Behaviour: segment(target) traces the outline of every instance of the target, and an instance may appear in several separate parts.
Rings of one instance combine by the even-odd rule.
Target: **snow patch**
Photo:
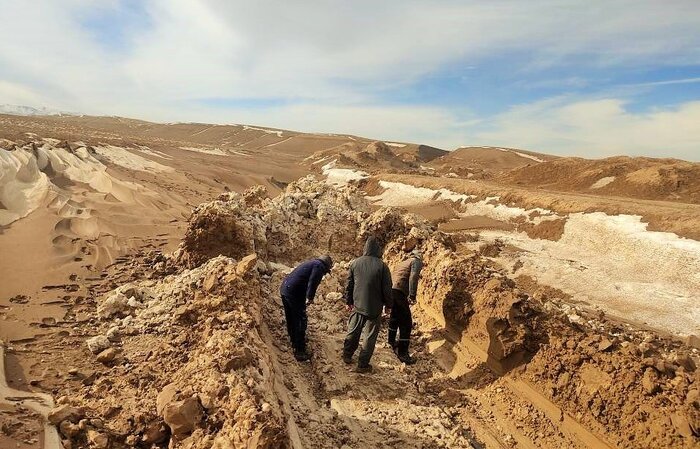
[[[506,152],[510,152],[515,154],[521,157],[536,161],[537,162],[544,162],[546,161],[535,156],[520,152],[511,149],[503,148],[495,148],[495,149]]]
[[[414,186],[397,182],[379,181],[379,186],[385,189],[379,196],[368,197],[369,200],[374,201],[378,204],[384,206],[408,206],[424,204],[432,201],[443,200],[448,200],[463,204],[468,199],[476,198],[474,196],[461,194],[442,188],[438,190]]]
[[[31,152],[21,149],[12,152],[0,150],[0,203],[5,207],[0,209],[0,226],[7,225],[26,216],[41,205],[48,194],[51,187],[51,183],[47,176],[39,170],[37,160]]]
[[[245,125],[243,125],[243,130],[254,130],[261,131],[268,134],[275,134],[279,137],[283,137],[283,131],[274,130],[263,128],[256,127]]]
[[[386,142],[385,141],[386,145],[393,147],[402,148],[406,146],[406,144],[403,144],[391,142]]]
[[[335,159],[322,167],[322,173],[327,177],[326,182],[333,185],[342,185],[347,184],[351,181],[356,181],[367,178],[369,174],[363,171],[353,170],[351,169],[335,168],[336,161]]]
[[[609,184],[613,182],[616,178],[617,177],[611,176],[609,177],[605,177],[598,180],[590,186],[590,189],[598,189],[608,185]]]
[[[142,157],[131,152],[124,148],[110,145],[98,146],[94,147],[95,151],[99,156],[116,165],[133,170],[147,172],[171,172],[175,171],[172,167],[166,166]]]
[[[188,151],[214,155],[228,156],[230,154],[219,148],[211,148],[189,147],[179,147],[180,149]]]
[[[574,299],[598,306],[615,315],[636,320],[681,335],[700,334],[700,242],[680,237],[672,233],[648,231],[640,216],[623,215],[611,216],[601,212],[569,214],[562,238],[556,241],[530,239],[523,233],[510,233],[494,231],[483,231],[482,236],[493,239],[497,238],[525,250],[517,256],[524,265],[518,273],[530,275],[542,283],[558,288],[571,295]]]
[[[141,145],[137,146],[138,151],[148,155],[164,159],[172,160],[174,158],[160,151],[156,150],[151,150],[149,147],[145,146],[139,146]]]

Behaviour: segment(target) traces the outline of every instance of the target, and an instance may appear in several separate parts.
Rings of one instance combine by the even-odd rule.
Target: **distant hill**
[[[57,110],[44,107],[36,108],[28,106],[18,105],[4,104],[0,104],[0,113],[4,114],[26,116],[58,115],[72,115],[72,114],[65,112]]]
[[[617,156],[603,159],[591,160],[571,157],[554,159],[544,162],[514,169],[500,176],[499,180],[506,183],[558,190],[659,200],[669,200],[693,203],[700,203],[700,164],[674,159],[661,159],[642,157]]]
[[[334,161],[337,166],[359,168],[367,171],[388,170],[407,171],[417,169],[420,162],[428,162],[424,160],[444,151],[442,150],[417,144],[397,144],[378,141],[371,142],[361,141],[352,141],[313,154],[305,161],[312,166],[319,166]]]
[[[461,147],[432,160],[428,165],[438,173],[445,174],[453,173],[462,177],[482,179],[491,177],[498,173],[522,167],[541,163],[557,158],[554,156],[522,150],[509,148],[478,146]]]

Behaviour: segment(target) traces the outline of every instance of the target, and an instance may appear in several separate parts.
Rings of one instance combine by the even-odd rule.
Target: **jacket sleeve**
[[[345,295],[346,305],[354,305],[353,291],[354,293],[354,281],[353,264],[351,264],[348,273],[346,288]]]
[[[417,289],[421,271],[423,266],[422,260],[415,257],[411,265],[409,281],[409,297],[415,298],[417,293]]]
[[[388,266],[385,263],[383,269],[382,284],[383,302],[385,307],[389,309],[393,307],[392,286],[391,272]]]
[[[306,298],[313,301],[318,287],[326,271],[321,267],[319,262],[319,264],[315,264],[313,268],[307,284]]]

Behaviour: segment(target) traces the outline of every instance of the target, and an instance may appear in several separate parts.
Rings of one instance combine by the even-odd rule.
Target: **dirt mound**
[[[101,333],[88,340],[88,345],[99,361],[113,367],[110,375],[97,378],[91,388],[96,393],[59,401],[60,406],[72,405],[83,411],[73,423],[69,418],[56,423],[64,437],[81,447],[98,438],[114,447],[148,447],[171,440],[177,447],[200,448],[249,447],[272,448],[285,447],[287,439],[285,425],[269,378],[260,374],[270,371],[270,362],[260,332],[260,301],[262,297],[256,265],[257,259],[254,255],[238,262],[220,255],[200,267],[155,281],[146,281],[111,293],[101,302]],[[89,418],[79,426],[77,419]]]
[[[535,165],[554,158],[554,156],[547,155],[521,150],[507,148],[489,147],[461,147],[431,161],[428,166],[443,174],[453,173],[463,177],[468,177],[474,179],[488,179],[499,173],[522,167]]]
[[[394,144],[391,145],[392,151],[403,160],[410,163],[426,163],[445,155],[448,154],[448,151],[426,145],[418,144],[401,144],[401,146],[397,146]]]
[[[178,261],[189,267],[194,267],[217,255],[223,255],[236,258],[255,251],[262,259],[288,263],[326,253],[340,260],[347,254],[354,254],[359,246],[355,237],[356,229],[369,212],[369,207],[356,188],[349,186],[334,188],[309,176],[290,184],[283,193],[272,199],[267,199],[264,190],[254,188],[241,194],[233,193],[222,194],[217,200],[199,206],[193,212],[182,244],[175,255]]]
[[[598,160],[590,160],[578,158],[563,158],[516,169],[500,178],[503,182],[550,189],[647,199],[678,201],[699,204],[700,200],[700,164],[673,159],[659,159],[640,157],[614,157]]]
[[[415,164],[409,161],[410,157],[403,157],[394,152],[394,150],[385,143],[380,141],[376,141],[368,144],[357,142],[350,142],[325,150],[316,152],[306,160],[313,166],[318,166],[335,161],[335,165],[339,167],[359,169],[368,171],[387,170],[396,170],[403,171],[416,168]]]

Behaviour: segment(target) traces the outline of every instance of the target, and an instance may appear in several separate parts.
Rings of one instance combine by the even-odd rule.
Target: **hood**
[[[363,255],[368,256],[381,257],[382,253],[382,248],[379,242],[374,236],[370,236],[367,240],[364,247],[364,251]]]
[[[329,272],[332,268],[333,264],[332,258],[328,255],[323,255],[318,258],[318,260],[319,260],[324,264]]]

